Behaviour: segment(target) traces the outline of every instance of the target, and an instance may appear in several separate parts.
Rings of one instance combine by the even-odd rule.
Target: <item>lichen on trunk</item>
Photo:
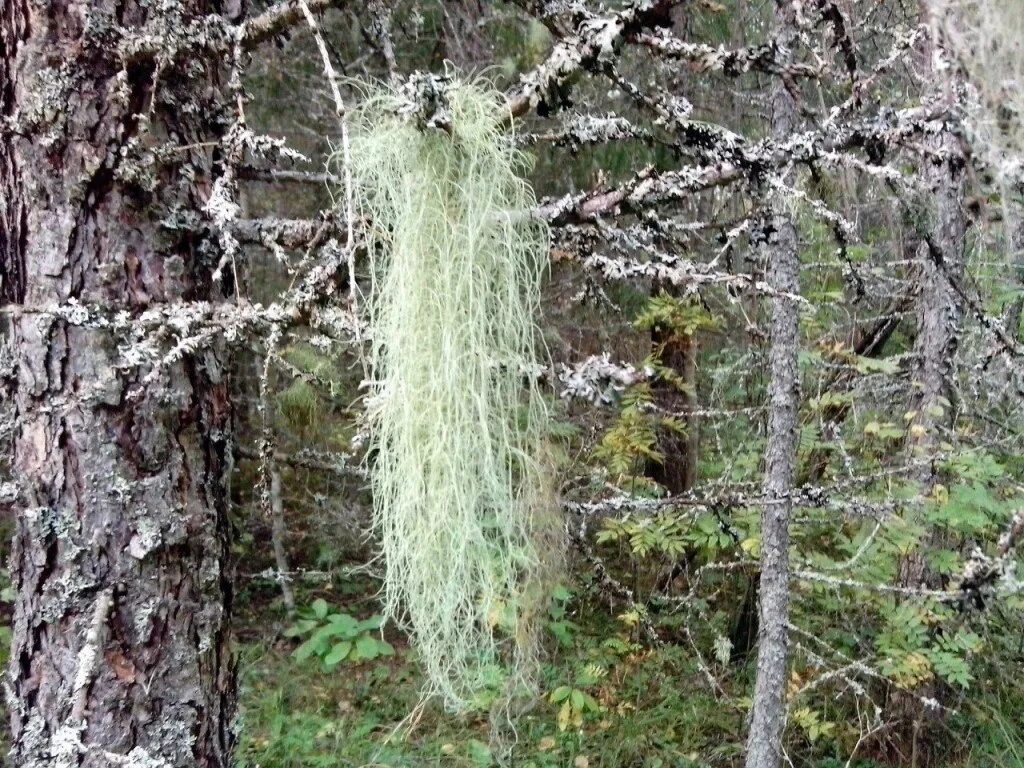
[[[0,11],[0,96],[2,109],[0,278],[15,366],[13,459],[16,531],[11,562],[16,597],[7,695],[11,724],[11,764],[24,768],[92,768],[119,764],[168,768],[221,768],[229,764],[233,738],[235,673],[227,637],[231,610],[228,503],[232,414],[226,349],[221,340],[152,368],[148,357],[126,360],[133,332],[92,320],[101,316],[135,318],[146,311],[188,311],[188,301],[223,297],[209,277],[217,258],[216,246],[191,229],[172,230],[164,223],[172,212],[203,210],[203,183],[217,168],[207,145],[216,144],[225,127],[217,65],[198,58],[168,62],[158,78],[153,60],[126,66],[104,35],[121,19],[128,35],[147,22],[185,25],[216,10],[203,1],[161,5],[104,2],[29,3],[13,0]],[[164,164],[145,163],[144,148],[169,136],[193,147]]]

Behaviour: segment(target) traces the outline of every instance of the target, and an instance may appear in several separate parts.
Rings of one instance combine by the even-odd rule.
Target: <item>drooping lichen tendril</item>
[[[441,695],[450,708],[461,709],[503,668],[513,681],[529,681],[535,655],[533,620],[542,590],[546,541],[553,541],[554,515],[541,454],[547,412],[536,382],[539,354],[536,321],[549,238],[545,225],[525,214],[536,206],[532,189],[519,174],[525,161],[502,126],[503,97],[483,80],[434,79],[426,114],[411,99],[411,88],[370,88],[350,117],[350,165],[357,212],[366,224],[371,283],[366,306],[371,377],[367,405],[372,437],[368,452],[375,516],[386,568],[385,597],[387,614],[408,628],[428,677],[428,693]]]

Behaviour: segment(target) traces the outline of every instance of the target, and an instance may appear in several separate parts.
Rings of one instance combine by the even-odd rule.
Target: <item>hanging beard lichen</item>
[[[936,38],[928,46],[938,46],[943,53],[953,55],[956,65],[951,72],[962,71],[969,85],[957,94],[962,85],[951,76],[942,99],[959,101],[957,112],[962,108],[962,116],[973,154],[987,164],[986,173],[992,173],[1000,183],[1014,186],[1024,164],[1024,97],[1020,86],[1024,78],[1024,15],[1019,0],[934,0],[930,7],[934,23],[928,33]]]
[[[535,618],[558,528],[540,453],[547,412],[537,388],[536,316],[549,237],[545,226],[526,214],[536,204],[530,187],[517,173],[524,161],[500,126],[503,98],[485,83],[431,80],[444,83],[440,119],[427,123],[406,89],[372,91],[350,118],[349,166],[358,213],[366,222],[372,288],[365,309],[370,336],[371,391],[366,401],[372,437],[369,454],[375,517],[384,555],[386,614],[406,625],[426,672],[428,694],[440,694],[450,708],[463,709],[482,688],[494,685],[496,669],[516,685],[530,681],[535,654]]]

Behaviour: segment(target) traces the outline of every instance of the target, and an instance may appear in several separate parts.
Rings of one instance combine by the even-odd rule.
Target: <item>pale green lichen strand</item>
[[[462,709],[502,664],[515,682],[528,678],[534,654],[532,623],[544,558],[538,540],[545,537],[544,480],[538,452],[546,411],[533,374],[538,360],[535,319],[540,301],[540,279],[548,242],[546,227],[522,213],[536,206],[530,186],[518,175],[524,160],[500,125],[503,97],[482,81],[447,83],[431,79],[431,100],[439,120],[413,119],[422,111],[408,101],[416,89],[372,90],[351,116],[351,171],[360,213],[367,221],[372,283],[367,309],[372,379],[367,407],[373,435],[369,451],[375,515],[386,566],[386,614],[403,622],[410,631],[429,680],[428,692],[440,694],[451,708]]]

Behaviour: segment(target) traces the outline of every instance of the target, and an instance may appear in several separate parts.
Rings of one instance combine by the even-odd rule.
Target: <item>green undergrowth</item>
[[[523,768],[720,768],[738,768],[743,762],[744,724],[753,678],[753,658],[731,662],[715,650],[698,658],[686,637],[687,625],[698,648],[709,647],[716,632],[711,625],[663,612],[649,615],[664,642],[655,648],[644,642],[638,615],[631,611],[615,613],[583,584],[573,593],[561,586],[555,590],[543,623],[545,651],[538,681],[539,695],[517,721],[516,743],[507,764]],[[246,644],[241,653],[242,695],[238,768],[336,768],[370,766],[445,766],[470,768],[499,765],[489,746],[491,713],[503,687],[500,669],[461,715],[447,712],[437,699],[422,706],[423,664],[416,652],[394,628],[376,629],[375,601],[367,595],[330,589],[324,599],[309,600],[295,624],[305,629],[276,641],[266,639]],[[946,723],[950,768],[1015,768],[1024,766],[1024,745],[1020,716],[1024,708],[1024,685],[984,664],[977,668],[973,694]],[[857,730],[839,698],[827,694],[815,704],[803,698],[792,707],[786,745],[794,765],[810,768],[884,768],[885,747],[860,748],[857,759],[849,761]],[[311,631],[330,623],[335,613],[356,618],[372,637],[380,637],[388,650],[330,664],[306,651]],[[1009,646],[998,648],[1002,657],[1018,652]]]
[[[706,683],[695,661],[682,645],[668,644],[652,650],[639,641],[639,629],[628,615],[615,616],[558,586],[543,617],[544,652],[539,672],[538,695],[516,722],[516,743],[508,764],[528,768],[615,766],[645,768],[686,768],[735,764],[742,749],[743,709],[727,702]],[[384,627],[394,653],[329,669],[302,651],[306,633],[294,638],[247,643],[241,651],[242,691],[238,768],[337,768],[347,766],[497,766],[489,744],[491,711],[501,699],[503,681],[500,667],[495,667],[493,682],[479,692],[468,709],[460,714],[447,713],[437,698],[420,708],[423,683],[422,660],[401,636]],[[336,594],[329,608],[364,620],[372,614],[371,605],[357,596]],[[314,611],[324,601],[316,599],[307,610]],[[296,625],[309,624],[301,612]],[[332,615],[321,607],[324,623]]]
[[[402,649],[392,658],[326,674],[314,666],[295,663],[286,649],[256,645],[245,648],[242,735],[238,763],[241,768],[320,768],[344,766],[496,766],[489,747],[487,706],[481,706],[463,715],[449,715],[439,706],[426,706],[421,715],[408,718],[416,707],[422,682],[409,649]],[[598,679],[585,675],[594,654],[581,649],[544,666],[542,676],[543,698],[517,722],[518,739],[511,764],[538,768],[602,766],[685,767],[731,764],[740,751],[742,714],[719,705],[711,692],[700,690],[695,666],[675,647],[622,660],[620,670],[611,669]],[[566,702],[585,696],[594,707],[581,706],[578,723],[559,718]],[[553,701],[567,687],[570,691],[566,699]]]

